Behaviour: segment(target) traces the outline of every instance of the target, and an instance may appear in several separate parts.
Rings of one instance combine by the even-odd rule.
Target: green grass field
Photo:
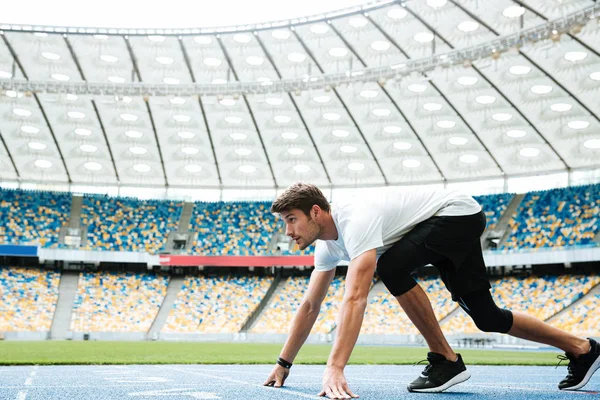
[[[282,345],[277,344],[215,343],[171,342],[110,342],[60,341],[27,342],[22,341],[0,341],[0,365],[116,364],[274,364]],[[504,365],[556,365],[556,352],[526,351],[468,350],[458,349],[467,364]],[[426,358],[427,349],[423,348],[386,346],[357,346],[350,360],[350,364],[412,364]],[[294,362],[298,364],[325,364],[331,348],[331,345],[305,345]]]

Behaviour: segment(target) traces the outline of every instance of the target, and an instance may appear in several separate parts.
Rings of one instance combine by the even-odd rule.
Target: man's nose
[[[288,225],[286,225],[286,236],[290,236],[291,238],[292,234],[292,231],[290,230]]]

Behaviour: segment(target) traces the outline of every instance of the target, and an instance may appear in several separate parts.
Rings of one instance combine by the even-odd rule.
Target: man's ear
[[[318,205],[313,205],[311,209],[311,212],[313,219],[320,215],[321,211],[322,211]]]

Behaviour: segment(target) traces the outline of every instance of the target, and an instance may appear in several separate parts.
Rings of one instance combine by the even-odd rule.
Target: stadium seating
[[[58,299],[58,287],[61,273],[30,268],[10,267],[1,267],[0,272],[0,299],[0,332],[19,331],[26,331],[45,332],[50,331],[54,313]]]
[[[161,275],[124,273],[100,272],[96,273],[81,273],[74,302],[71,326],[71,330],[77,332],[144,332],[148,331],[158,312],[165,296],[168,284],[168,277]]]
[[[56,248],[58,243],[60,229],[68,220],[71,204],[71,194],[55,192],[0,189],[0,244],[38,245],[43,247]]]
[[[417,330],[402,309],[395,298],[383,287],[381,291],[375,294],[369,303],[366,311],[361,330],[361,334],[417,334]],[[437,318],[440,320],[458,306],[451,300],[450,294],[446,289],[440,278],[429,278],[427,279],[419,279],[418,282],[427,294],[430,300]]]
[[[268,290],[273,280],[271,277],[243,276],[238,277],[209,276],[205,277],[186,277],[173,307],[161,332],[198,333],[234,333],[239,332],[244,324],[254,311]]]
[[[585,295],[596,285],[600,282],[600,277],[596,275],[587,276],[575,275],[532,277],[523,278],[509,277],[493,282],[492,294],[494,299],[499,307],[524,312],[544,321],[551,317]],[[460,309],[452,318],[443,322],[441,326],[445,333],[471,333],[480,332],[471,319]]]
[[[83,224],[88,226],[88,239],[85,248],[91,250],[129,251],[146,252],[154,255],[165,246],[169,232],[176,230],[183,206],[183,202],[162,200],[142,200],[131,198],[126,198],[91,195],[86,195],[83,200],[81,215]]]
[[[510,236],[500,247],[504,249],[524,249],[571,246],[598,246],[594,239],[599,230],[600,224],[600,185],[588,185],[528,193],[523,200],[517,211],[516,216],[509,222]]]
[[[556,319],[549,322],[552,325],[571,333],[586,337],[596,337],[600,336],[600,291],[596,291],[594,294],[590,294],[587,298],[566,310]]]
[[[263,312],[252,328],[251,332],[256,333],[288,333],[294,316],[308,287],[310,277],[289,277],[283,284],[274,294],[270,304]],[[334,278],[329,288],[325,299],[322,304],[320,313],[311,332],[323,334],[330,333],[335,327],[335,322],[344,293],[345,283],[345,277],[338,276]]]
[[[481,206],[487,218],[487,229],[494,229],[498,221],[505,211],[513,198],[515,194],[507,193],[502,194],[497,194],[481,196],[474,196],[474,198]]]
[[[271,202],[224,202],[208,203],[200,202],[195,204],[191,222],[191,229],[199,233],[191,253],[205,255],[263,255],[268,253],[268,247],[272,234],[276,230],[278,222],[269,210]]]

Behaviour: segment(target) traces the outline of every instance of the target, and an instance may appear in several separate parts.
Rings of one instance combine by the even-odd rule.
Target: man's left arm
[[[337,333],[334,345],[331,352],[323,379],[323,389],[319,395],[331,398],[345,398],[358,397],[349,390],[343,371],[348,361],[358,337],[362,323],[367,303],[367,299],[376,266],[376,249],[371,249],[361,254],[350,262],[346,278],[346,288],[338,319]]]

